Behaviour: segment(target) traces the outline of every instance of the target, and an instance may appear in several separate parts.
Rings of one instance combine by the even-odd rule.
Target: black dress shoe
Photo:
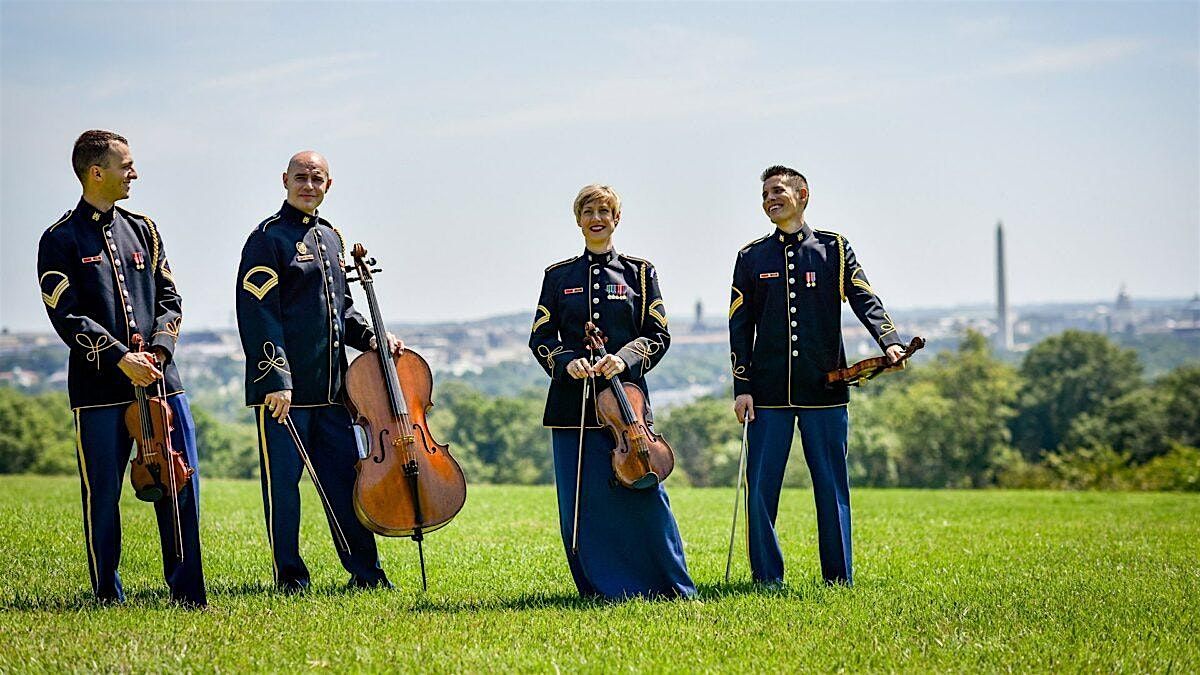
[[[309,584],[308,580],[285,580],[277,583],[276,586],[277,590],[287,595],[293,595],[302,593],[308,590]]]
[[[369,589],[384,588],[392,590],[396,587],[385,577],[382,578],[368,581],[360,578],[351,578],[347,583],[347,588],[354,589]]]

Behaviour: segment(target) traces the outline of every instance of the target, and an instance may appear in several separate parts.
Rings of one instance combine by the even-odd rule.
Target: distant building
[[[1124,283],[1121,283],[1112,312],[1108,317],[1109,322],[1108,329],[1109,334],[1134,334],[1136,330],[1132,302]]]
[[[694,313],[694,317],[693,332],[703,332],[705,328],[703,320],[703,306],[702,301],[698,299],[695,304]]]
[[[997,329],[995,340],[997,350],[1013,351],[1013,328],[1010,318],[1007,299],[1006,280],[1005,253],[1002,221],[997,221],[996,231],[997,315],[996,321]]]
[[[1187,303],[1184,313],[1184,320],[1180,321],[1174,326],[1173,331],[1178,335],[1191,338],[1200,337],[1200,293],[1198,293]]]

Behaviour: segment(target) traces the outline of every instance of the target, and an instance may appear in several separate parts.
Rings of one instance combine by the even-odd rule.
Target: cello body
[[[407,415],[393,416],[378,351],[360,354],[349,366],[346,379],[352,412],[368,436],[368,455],[358,463],[353,499],[358,518],[370,530],[383,536],[410,536],[435,530],[445,525],[462,509],[466,499],[465,476],[446,445],[438,443],[429,432],[425,414],[432,406],[432,373],[426,361],[416,352],[407,349],[390,359],[403,395]],[[415,462],[417,490],[413,484],[410,461]]]

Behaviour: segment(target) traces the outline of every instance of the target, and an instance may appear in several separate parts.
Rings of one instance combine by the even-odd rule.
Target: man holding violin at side
[[[736,414],[740,423],[749,420],[746,481],[750,564],[755,581],[769,586],[783,583],[784,563],[775,528],[780,493],[795,426],[799,429],[814,489],[822,576],[829,583],[852,583],[851,524],[847,464],[847,384],[825,385],[825,373],[847,366],[841,331],[841,303],[846,301],[893,363],[903,355],[902,343],[891,320],[873,290],[846,239],[838,233],[812,229],[803,218],[809,199],[808,181],[798,171],[774,165],[762,173],[762,208],[777,229],[740,249],[733,273],[729,322]]]
[[[123,602],[125,597],[118,569],[121,547],[120,494],[134,439],[125,422],[126,411],[135,398],[134,386],[147,387],[161,380],[174,421],[171,443],[193,469],[197,466],[196,437],[188,403],[173,357],[181,325],[181,302],[157,227],[151,219],[116,206],[115,202],[128,198],[132,181],[138,177],[126,138],[109,131],[89,130],[76,139],[71,160],[83,193],[77,205],[46,230],[39,243],[38,268],[41,296],[54,329],[70,349],[68,369],[69,396],[75,419],[77,460],[80,474],[88,568],[94,595],[102,601]],[[165,577],[173,600],[191,608],[207,606],[198,527],[199,475],[194,473],[178,494],[178,515],[171,496],[155,501]],[[143,338],[150,351],[132,351],[136,335]]]
[[[315,152],[305,151],[293,155],[282,178],[287,197],[280,210],[254,228],[244,246],[237,280],[236,303],[239,331],[246,358],[246,403],[255,408],[259,434],[262,491],[276,587],[286,592],[304,591],[310,584],[310,573],[299,553],[300,498],[298,484],[306,463],[322,500],[342,565],[351,574],[350,587],[391,586],[380,564],[374,535],[359,522],[352,502],[358,452],[351,417],[344,402],[344,379],[347,367],[346,347],[367,350],[376,348],[376,339],[367,321],[354,309],[344,270],[344,243],[339,231],[316,213],[332,183],[326,158]],[[389,333],[389,348],[398,353],[404,346]]]

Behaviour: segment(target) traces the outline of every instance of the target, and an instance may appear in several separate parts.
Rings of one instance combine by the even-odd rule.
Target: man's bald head
[[[332,181],[327,160],[318,152],[307,150],[296,153],[290,158],[286,172],[283,175],[283,181],[287,194],[287,202],[296,208],[312,215],[323,201],[325,194],[332,185]]]
[[[304,150],[293,155],[289,161],[287,170],[290,174],[294,169],[299,168],[321,169],[328,178],[329,174],[329,166],[327,161],[324,156],[315,151],[309,150]]]

